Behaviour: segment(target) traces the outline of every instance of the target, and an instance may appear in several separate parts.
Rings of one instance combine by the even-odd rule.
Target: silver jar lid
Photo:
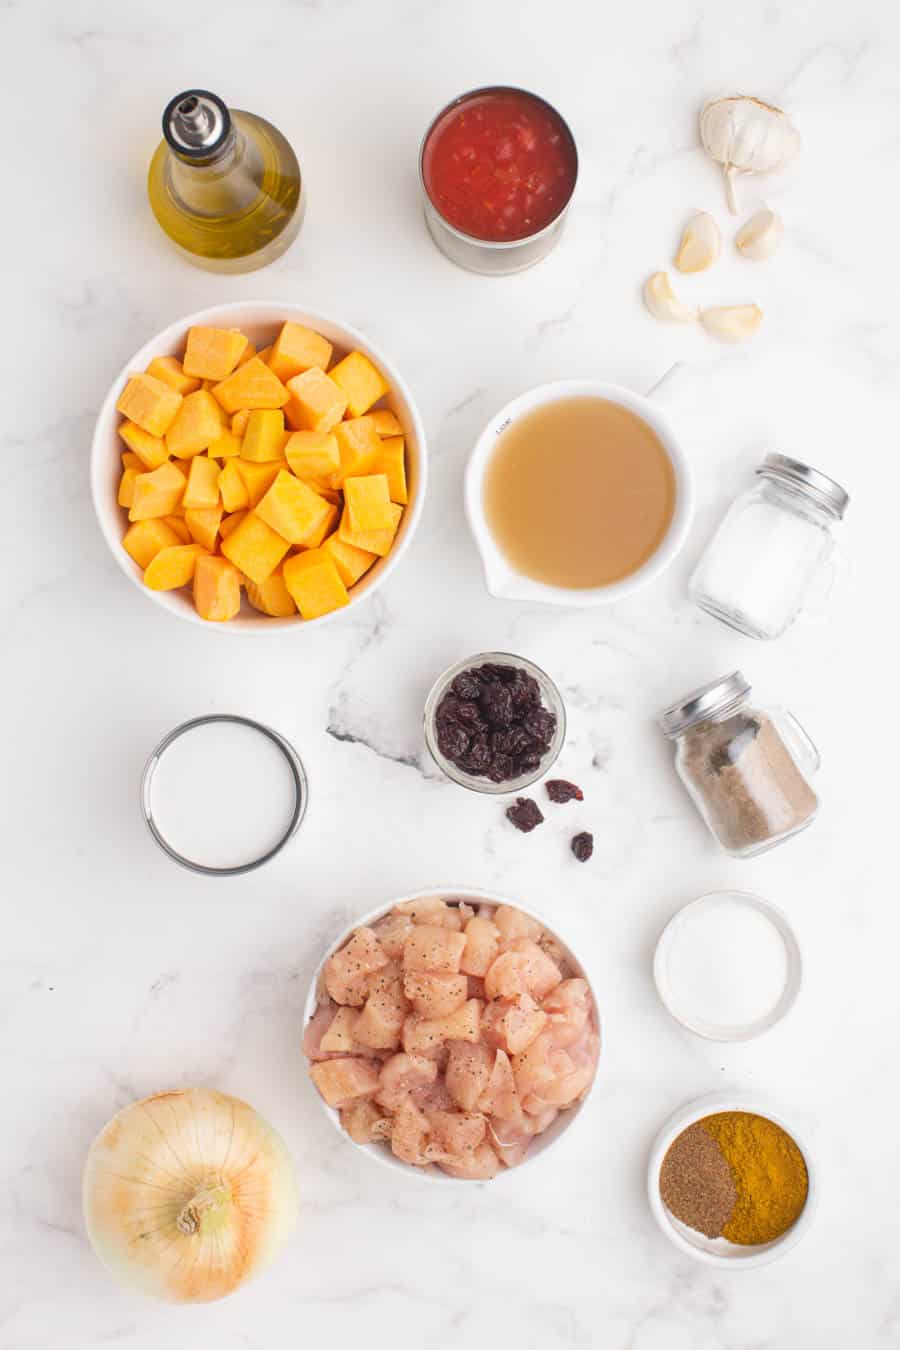
[[[835,481],[819,471],[788,456],[777,453],[769,453],[756,471],[759,475],[787,483],[799,489],[838,518],[842,518],[850,501],[849,494]]]
[[[681,700],[664,711],[659,718],[660,726],[667,737],[675,738],[691,726],[717,716],[738,706],[749,693],[751,686],[741,671],[737,670],[691,692]]]
[[[220,98],[207,90],[186,90],[171,99],[164,112],[162,122],[165,139],[176,154],[189,159],[207,159],[214,155],[224,144],[231,132],[231,118],[228,108]]]

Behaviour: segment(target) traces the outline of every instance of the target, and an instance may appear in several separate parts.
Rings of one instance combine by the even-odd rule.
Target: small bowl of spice
[[[550,769],[560,753],[566,734],[565,708],[558,688],[544,671],[523,657],[501,652],[486,652],[455,663],[438,678],[427,697],[424,713],[424,733],[427,746],[438,767],[455,783],[478,792],[495,794],[516,792],[530,785]]]
[[[667,1120],[652,1146],[648,1170],[648,1193],[651,1210],[661,1230],[675,1246],[705,1264],[733,1269],[764,1265],[786,1254],[802,1238],[812,1221],[816,1196],[813,1168],[796,1129],[778,1111],[760,1099],[738,1094],[713,1094],[687,1104]]]

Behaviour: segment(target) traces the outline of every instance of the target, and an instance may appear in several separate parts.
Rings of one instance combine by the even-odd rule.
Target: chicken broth
[[[546,584],[582,590],[612,584],[633,574],[657,551],[668,531],[674,513],[676,489],[673,465],[659,437],[643,419],[618,403],[595,397],[571,397],[541,406],[517,419],[501,433],[486,470],[483,491],[485,518],[495,542],[514,570]]]

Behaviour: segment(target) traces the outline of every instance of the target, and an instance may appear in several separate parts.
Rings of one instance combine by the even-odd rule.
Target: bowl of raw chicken
[[[494,894],[467,889],[412,895],[364,915],[331,946],[314,977],[305,1008],[303,1045],[311,1080],[332,1123],[374,1160],[434,1180],[487,1181],[546,1152],[577,1119],[594,1082],[600,1051],[600,1026],[594,993],[583,967],[563,941],[533,910]]]

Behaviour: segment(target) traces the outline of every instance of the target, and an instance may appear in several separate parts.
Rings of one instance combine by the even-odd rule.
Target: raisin
[[[506,811],[506,816],[517,829],[526,833],[531,831],[545,819],[535,801],[525,797],[518,797],[513,805],[509,806]]]
[[[468,734],[460,724],[452,721],[446,721],[439,726],[437,740],[440,751],[449,760],[456,762],[470,751],[470,739]]]
[[[520,773],[528,772],[539,767],[543,757],[541,753],[536,750],[532,749],[520,755],[518,759],[518,768]]]
[[[495,783],[502,783],[516,776],[514,762],[510,755],[502,754],[495,754],[487,773],[488,778]]]
[[[498,683],[493,683],[484,687],[480,699],[480,706],[485,717],[490,724],[496,727],[509,727],[513,720],[513,705],[509,690],[506,686]]]
[[[582,863],[588,861],[592,855],[593,851],[593,835],[589,832],[584,831],[577,834],[572,838],[570,847],[576,859]]]
[[[463,755],[459,762],[463,768],[476,775],[484,774],[490,765],[493,757],[486,733],[478,733],[472,740],[468,748],[468,752]]]
[[[526,709],[530,706],[540,705],[540,689],[535,679],[520,669],[516,674],[516,678],[510,686],[510,692],[514,707],[518,709]]]
[[[452,684],[453,691],[461,700],[470,701],[477,699],[481,691],[480,684],[471,671],[462,671],[454,680]]]
[[[572,800],[584,801],[584,792],[576,785],[566,780],[548,780],[545,784],[547,794],[554,803],[565,803]]]

